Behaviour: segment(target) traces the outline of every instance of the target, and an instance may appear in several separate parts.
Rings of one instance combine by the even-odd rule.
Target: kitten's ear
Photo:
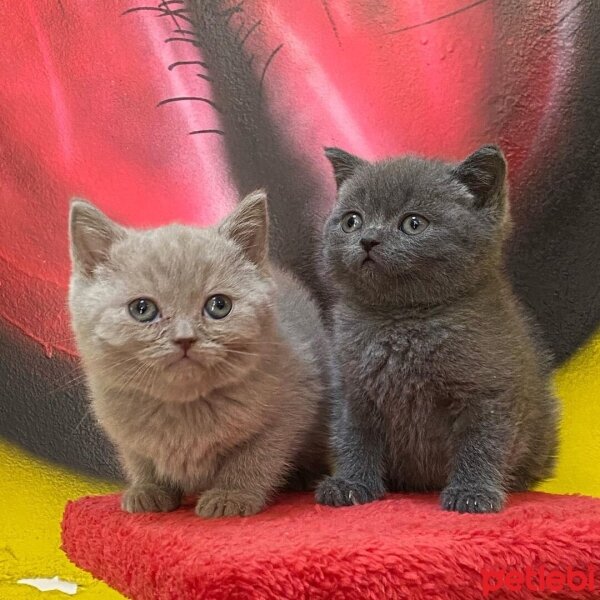
[[[125,237],[125,229],[112,221],[97,208],[85,201],[73,198],[70,209],[70,246],[73,268],[86,276],[91,276],[95,268],[100,264],[108,260],[110,249],[114,242]]]
[[[505,185],[507,170],[506,160],[500,148],[494,145],[486,145],[474,152],[454,169],[454,176],[469,189],[476,199],[477,207],[490,206],[503,207],[505,202]]]
[[[241,248],[249,259],[260,267],[266,266],[268,251],[268,222],[267,195],[264,190],[257,190],[246,196],[235,209],[219,226],[219,232],[236,242]]]
[[[338,190],[344,181],[345,181],[352,176],[356,168],[361,165],[367,163],[364,160],[341,149],[333,147],[324,148],[325,155],[332,165]]]

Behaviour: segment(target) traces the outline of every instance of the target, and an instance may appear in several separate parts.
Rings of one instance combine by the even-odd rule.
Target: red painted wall
[[[600,218],[597,197],[599,165],[597,95],[600,89],[597,59],[600,48],[600,4],[591,0],[426,0],[303,0],[299,2],[256,0],[237,5],[234,1],[65,0],[51,1],[26,0],[0,19],[0,331],[4,332],[5,368],[12,378],[11,401],[16,408],[6,418],[3,433],[43,454],[69,462],[80,450],[74,442],[33,440],[31,411],[43,410],[33,398],[47,391],[57,396],[54,412],[79,410],[49,378],[47,356],[53,356],[52,369],[60,371],[75,353],[65,308],[69,264],[66,231],[67,204],[73,195],[88,197],[116,219],[140,227],[177,220],[206,226],[227,213],[241,195],[260,185],[268,188],[277,225],[272,239],[275,255],[311,282],[313,268],[308,258],[321,224],[305,215],[325,213],[334,199],[334,184],[321,147],[334,144],[371,159],[408,151],[457,159],[484,142],[500,142],[508,154],[516,228],[508,253],[509,266],[519,293],[535,312],[559,361],[565,359],[592,335],[600,318],[598,269]],[[102,471],[97,459],[82,458],[76,465]]]

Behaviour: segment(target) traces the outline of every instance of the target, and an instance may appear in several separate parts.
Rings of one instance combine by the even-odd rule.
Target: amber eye
[[[355,212],[348,212],[342,217],[341,224],[342,230],[347,233],[358,230],[362,227],[363,221],[361,215]]]
[[[425,218],[419,215],[411,214],[404,218],[400,225],[400,229],[405,233],[409,235],[417,235],[423,232],[429,225],[429,221]]]
[[[210,317],[214,319],[223,319],[229,314],[232,308],[232,302],[230,298],[221,294],[217,294],[210,297],[205,304],[204,309],[205,313]]]
[[[129,312],[135,320],[145,323],[153,321],[159,316],[159,309],[155,302],[147,298],[139,298],[132,301],[129,305]]]

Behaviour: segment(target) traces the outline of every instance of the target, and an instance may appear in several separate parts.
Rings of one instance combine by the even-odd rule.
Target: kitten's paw
[[[380,498],[384,495],[384,489],[374,489],[365,483],[356,481],[352,481],[336,477],[328,477],[321,482],[317,488],[315,497],[318,503],[337,507],[369,503]]]
[[[502,490],[495,488],[459,486],[454,486],[450,485],[443,490],[441,494],[441,505],[444,510],[455,511],[461,513],[487,513],[498,512],[502,509],[505,499],[505,495]]]
[[[164,488],[154,484],[147,484],[143,485],[135,485],[129,488],[123,493],[121,501],[121,506],[124,511],[132,513],[147,512],[168,512],[177,509],[181,503],[181,493],[177,491]]]
[[[205,518],[212,518],[236,516],[249,516],[258,513],[264,508],[266,501],[265,497],[261,495],[241,490],[210,489],[202,494],[197,503],[195,511],[198,516]]]

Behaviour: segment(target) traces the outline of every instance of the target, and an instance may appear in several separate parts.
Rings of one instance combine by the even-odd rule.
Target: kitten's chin
[[[214,384],[206,375],[203,370],[193,365],[184,365],[181,367],[171,368],[163,374],[162,386],[163,390],[159,395],[163,402],[170,404],[184,404],[193,402],[204,396],[208,395],[214,388]]]
[[[223,369],[215,368],[215,365],[208,365],[201,363],[196,359],[186,358],[173,362],[163,369],[161,379],[164,392],[163,398],[165,402],[182,404],[195,401],[212,393],[216,390],[224,387],[238,380],[239,373],[223,371]]]
[[[190,403],[217,390],[231,385],[239,381],[255,368],[261,356],[255,352],[232,350],[223,356],[218,356],[199,353],[183,354],[164,356],[154,366],[155,374],[148,377],[154,395],[168,403]]]
[[[164,376],[168,379],[175,381],[188,381],[201,378],[204,374],[204,369],[199,361],[189,357],[183,357],[171,362],[164,368]]]

